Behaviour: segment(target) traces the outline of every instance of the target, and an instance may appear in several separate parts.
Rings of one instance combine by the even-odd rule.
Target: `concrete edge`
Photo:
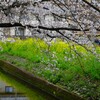
[[[38,88],[43,91],[55,97],[60,100],[84,100],[83,98],[73,93],[68,92],[68,91],[57,86],[53,84],[38,77],[37,77],[30,73],[17,67],[16,66],[11,64],[11,63],[1,60],[0,61],[0,69],[1,69],[7,73],[17,78],[18,79],[19,79],[24,82],[24,83],[34,87]]]

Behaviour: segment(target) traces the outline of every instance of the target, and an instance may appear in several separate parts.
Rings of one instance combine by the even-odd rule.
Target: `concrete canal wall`
[[[55,97],[59,100],[84,100],[84,99],[73,93],[68,92],[68,91],[57,86],[42,79],[34,76],[34,75],[29,73],[24,70],[20,69],[17,67],[7,62],[0,60],[0,69],[13,76],[19,80],[23,81],[23,82],[29,86],[34,87],[35,87],[42,90],[42,91],[47,93]]]
[[[10,94],[0,93],[0,100],[29,100],[28,97],[24,96],[22,95],[24,94],[16,94],[12,93]]]

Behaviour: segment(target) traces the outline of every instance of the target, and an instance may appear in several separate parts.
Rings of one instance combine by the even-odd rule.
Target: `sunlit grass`
[[[76,44],[74,44],[74,46],[70,43],[66,43],[61,40],[57,39],[56,42],[52,41],[50,45],[46,45],[48,44],[43,41],[44,40],[34,38],[30,38],[26,40],[19,40],[19,39],[12,43],[8,42],[2,43],[1,41],[0,44],[2,48],[1,53],[9,53],[7,54],[18,56],[26,59],[31,61],[35,63],[40,63],[46,65],[47,65],[47,69],[49,65],[49,67],[58,68],[58,70],[69,70],[71,69],[74,73],[77,72],[78,69],[79,73],[82,73],[83,70],[83,73],[90,76],[91,78],[96,79],[100,79],[100,72],[97,70],[99,70],[100,62],[96,59],[95,55],[94,55],[87,51],[82,47]],[[98,54],[100,53],[100,49],[98,46],[97,50]],[[48,75],[46,76],[45,72],[43,70],[42,75],[43,73],[46,78]],[[48,73],[50,73],[49,71]]]

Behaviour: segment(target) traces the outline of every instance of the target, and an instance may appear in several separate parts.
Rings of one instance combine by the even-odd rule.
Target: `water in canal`
[[[5,74],[2,72],[0,72],[0,100],[57,100],[55,98],[51,97],[49,96],[51,95],[48,95],[35,89],[32,89],[28,87],[24,84],[21,83],[10,76],[6,74]]]

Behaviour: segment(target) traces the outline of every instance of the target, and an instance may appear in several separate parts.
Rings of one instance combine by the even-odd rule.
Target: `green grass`
[[[96,58],[94,55],[89,52],[87,52],[84,48],[79,46],[75,44],[75,48],[69,44],[66,43],[60,40],[55,41],[57,42],[52,42],[50,48],[43,40],[37,39],[34,38],[34,39],[30,38],[32,39],[22,40],[16,40],[16,42],[12,43],[8,42],[4,43],[0,42],[0,43],[2,50],[1,49],[0,53],[6,53],[12,55],[18,56],[26,59],[31,61],[35,63],[40,63],[47,66],[48,69],[48,65],[51,68],[58,68],[60,70],[66,70],[70,72],[72,70],[74,74],[76,72],[84,74],[87,73],[88,74],[92,77],[90,78],[99,79],[100,79],[100,73],[99,69],[100,63]],[[98,55],[100,50],[98,47]],[[81,73],[84,72],[86,72],[85,73]],[[50,73],[49,71],[48,73]]]
[[[95,82],[99,83],[100,81],[100,63],[97,59],[96,56],[91,53],[87,51],[82,47],[76,44],[72,45],[74,43],[68,42],[70,43],[66,43],[59,39],[56,40],[56,42],[52,41],[51,44],[52,45],[49,45],[42,40],[34,38],[28,38],[30,39],[22,40],[15,40],[17,41],[12,43],[8,42],[4,42],[6,43],[0,42],[1,49],[0,54],[0,59],[8,60],[9,61],[14,64],[15,64],[20,67],[25,69],[30,72],[43,78],[55,84],[56,84],[66,87],[70,90],[74,90],[76,89],[76,87],[80,86],[83,84],[85,84],[81,87],[85,87],[86,83],[90,82],[92,85],[87,85],[88,87],[86,88],[90,88]],[[98,45],[96,49],[98,54],[100,54],[100,48]],[[80,93],[84,94],[84,92],[82,92]],[[79,90],[75,90],[77,91],[80,92]],[[91,50],[91,46],[89,49]],[[83,78],[83,82],[82,80]],[[78,83],[78,86],[77,85]]]

